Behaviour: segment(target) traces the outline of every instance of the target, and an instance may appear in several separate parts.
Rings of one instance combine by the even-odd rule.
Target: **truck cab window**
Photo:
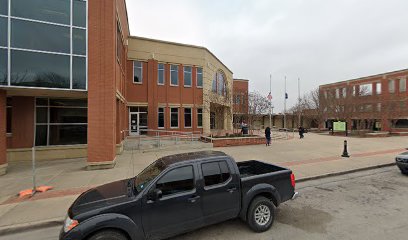
[[[221,161],[223,162],[216,162],[206,163],[202,164],[202,170],[204,178],[205,184],[205,186],[209,186],[213,185],[220,184],[228,180],[230,176],[230,174],[229,170],[225,161]]]
[[[191,166],[179,167],[181,168],[174,169],[165,174],[156,184],[156,189],[160,189],[162,191],[162,195],[165,196],[184,192],[189,191],[194,189],[194,182],[193,167]]]

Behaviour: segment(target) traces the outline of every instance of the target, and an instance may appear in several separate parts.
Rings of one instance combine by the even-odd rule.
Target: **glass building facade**
[[[0,86],[45,88],[56,89],[87,90],[87,1],[81,0],[0,0]]]

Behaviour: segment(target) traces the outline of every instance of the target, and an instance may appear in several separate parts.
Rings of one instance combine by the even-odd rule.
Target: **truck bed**
[[[252,176],[281,171],[286,170],[285,168],[270,164],[269,164],[255,160],[251,160],[249,161],[241,162],[237,162],[241,178],[251,177]]]

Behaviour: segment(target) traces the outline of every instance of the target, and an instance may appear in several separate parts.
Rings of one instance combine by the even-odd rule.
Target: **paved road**
[[[272,228],[268,232],[257,234],[251,232],[245,224],[238,220],[234,220],[206,228],[171,239],[173,240],[184,240],[193,239],[202,240],[206,239],[218,240],[231,239],[235,240],[258,239],[262,240],[297,239],[357,239],[361,240],[368,239],[405,239],[408,234],[408,177],[400,174],[396,167],[378,169],[319,180],[310,181],[298,184],[297,189],[301,192],[301,196],[297,199],[281,205],[278,209],[276,220]],[[30,239],[39,240],[56,239],[60,228],[55,227],[0,237],[0,240],[17,240]]]

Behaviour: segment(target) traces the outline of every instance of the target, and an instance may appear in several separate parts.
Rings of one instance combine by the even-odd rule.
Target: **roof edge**
[[[355,78],[347,80],[344,80],[336,82],[324,84],[319,86],[319,87],[323,87],[333,85],[349,82],[355,81],[362,80],[370,78],[378,77],[389,74],[393,74],[405,71],[408,71],[408,68],[403,69],[397,70],[382,73],[371,75],[368,76]]]
[[[181,46],[190,47],[201,49],[206,51],[209,53],[218,61],[229,71],[230,71],[232,75],[233,73],[218,57],[205,47],[196,45],[188,44],[181,43],[157,39],[149,38],[138,36],[134,36],[130,35],[129,38],[133,39],[137,39],[156,42],[169,44]]]

